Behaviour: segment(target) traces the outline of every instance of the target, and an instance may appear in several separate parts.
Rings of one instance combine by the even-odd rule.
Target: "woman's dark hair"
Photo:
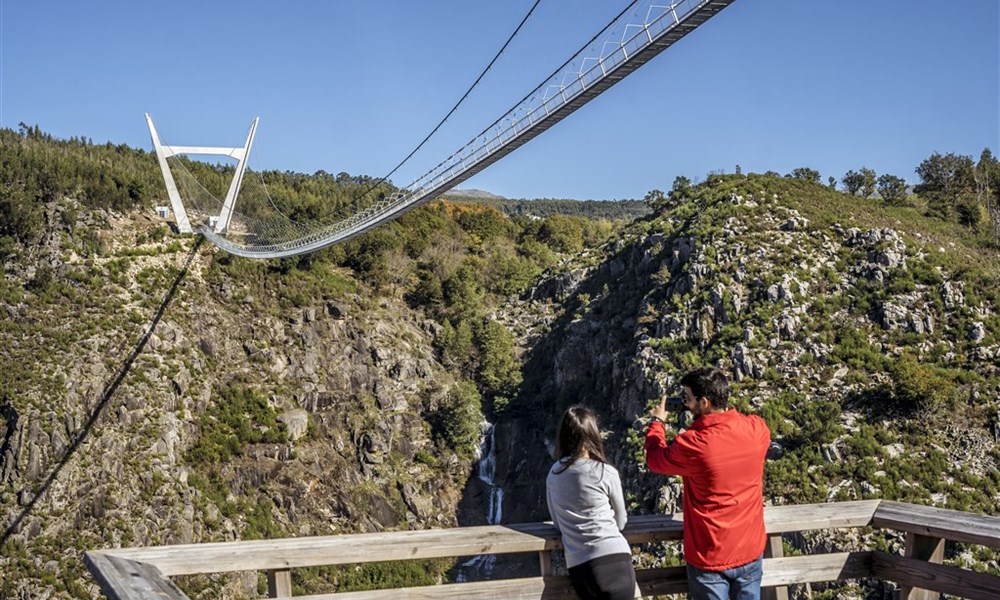
[[[564,414],[558,427],[556,439],[555,458],[561,462],[563,466],[556,473],[562,472],[576,461],[586,451],[591,459],[604,464],[610,464],[604,452],[603,444],[596,414],[591,410],[583,406],[576,405],[570,407]]]

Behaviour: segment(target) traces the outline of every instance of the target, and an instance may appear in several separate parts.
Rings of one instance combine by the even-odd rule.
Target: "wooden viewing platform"
[[[551,600],[575,598],[567,576],[552,575],[550,553],[561,547],[559,535],[550,523],[521,524],[250,541],[87,551],[84,561],[107,597],[114,600],[139,599],[187,600],[187,596],[168,578],[172,576],[242,571],[266,571],[270,598],[291,597],[291,570],[303,567],[513,553],[539,553],[541,575],[534,577],[445,584],[399,589],[298,596],[302,600],[457,599],[538,599]],[[764,593],[776,600],[788,599],[787,585],[869,578],[899,583],[903,599],[936,600],[940,593],[971,599],[1000,599],[1000,577],[942,564],[945,539],[1000,548],[1000,518],[890,501],[867,500],[836,503],[769,507],[764,510],[769,538],[763,568]],[[903,556],[872,550],[783,557],[781,535],[804,531],[852,528],[869,527],[905,533],[905,552]],[[680,515],[631,516],[623,533],[631,544],[678,540],[683,536]],[[685,567],[638,569],[638,585],[645,596],[687,593]]]

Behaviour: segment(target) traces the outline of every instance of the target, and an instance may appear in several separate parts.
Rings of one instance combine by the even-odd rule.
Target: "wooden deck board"
[[[576,598],[566,575],[516,579],[505,579],[465,583],[446,584],[400,589],[325,594],[296,597],[300,600],[382,600],[393,599],[412,600],[451,599],[482,600],[500,599],[509,600],[572,600]],[[859,552],[803,556],[764,560],[763,586],[776,586],[798,583],[831,581],[839,579],[851,579],[870,576],[872,556],[870,552]],[[687,593],[686,567],[667,567],[655,569],[642,569],[637,572],[637,581],[644,596]]]
[[[979,573],[953,566],[930,563],[923,560],[876,552],[873,558],[872,575],[883,580],[896,582],[912,588],[920,588],[953,595],[972,600],[996,600],[1000,595],[1000,577],[988,574]]]
[[[978,515],[958,511],[898,502],[882,501],[874,515],[873,522],[875,526],[923,535],[979,544],[1000,548],[1000,518]]]
[[[873,516],[881,501],[876,499],[856,501],[767,507],[765,511],[765,524],[768,534],[787,533],[812,530],[868,526],[872,523]]]
[[[765,559],[762,586],[771,587],[803,583],[810,583],[863,578],[871,576],[872,562],[872,552],[859,552],[833,553]]]
[[[295,597],[301,600],[384,600],[390,598],[397,600],[485,600],[489,599],[508,600],[577,600],[567,577],[560,576],[497,580],[447,584],[389,590],[378,590],[305,596]]]
[[[154,564],[166,575],[207,573],[250,570],[277,570],[311,566],[512,553],[548,551],[562,547],[557,530],[549,522],[500,526],[488,526],[269,540],[196,544],[115,550],[113,554],[135,561]],[[879,501],[862,501],[842,503],[771,507],[765,508],[765,520],[769,533],[777,533],[867,525]],[[681,540],[683,533],[682,517],[678,515],[643,515],[631,517],[624,531],[625,537],[633,544],[657,541]]]
[[[180,545],[115,550],[114,554],[136,561],[154,564],[166,575],[211,573],[252,570],[279,570],[297,567],[465,556],[549,550],[561,547],[557,531],[550,524],[528,524],[530,525],[493,526],[312,537]]]
[[[144,600],[188,600],[187,596],[171,581],[153,565],[129,560],[116,556],[99,552],[87,552],[85,556],[85,563],[106,596],[112,600],[134,600],[140,598]]]

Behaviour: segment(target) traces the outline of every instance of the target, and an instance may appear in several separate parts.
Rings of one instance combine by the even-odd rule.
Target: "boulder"
[[[878,323],[883,329],[892,330],[907,327],[911,320],[910,315],[906,308],[890,302],[886,302],[880,308],[877,315]]]
[[[284,424],[289,440],[294,441],[299,439],[306,435],[308,428],[309,419],[308,412],[300,408],[288,410],[280,414],[277,418],[278,422]]]
[[[961,307],[964,303],[964,296],[961,283],[946,281],[940,285],[940,293],[946,308],[951,309]]]
[[[344,318],[344,312],[340,305],[336,303],[332,302],[327,302],[326,307],[327,314],[331,317],[335,319],[339,320]]]

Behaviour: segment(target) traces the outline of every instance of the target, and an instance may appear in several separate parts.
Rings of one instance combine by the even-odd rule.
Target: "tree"
[[[388,228],[380,227],[347,242],[347,254],[346,263],[360,276],[378,289],[389,282],[390,278],[388,254],[401,247],[402,241],[400,237],[389,232]]]
[[[455,274],[443,283],[442,290],[448,313],[454,318],[460,321],[467,321],[474,318],[484,303],[485,293],[476,276],[476,269],[472,263],[461,266]]]
[[[957,209],[962,194],[975,193],[974,163],[971,157],[951,153],[944,155],[934,153],[914,170],[922,181],[915,187],[914,192],[927,200],[929,215],[949,220],[959,213]],[[967,219],[969,217],[968,210],[963,210]],[[963,199],[962,204],[968,204]]]
[[[666,204],[667,197],[660,189],[653,189],[644,196],[643,201],[655,212],[663,208]]]
[[[462,210],[457,214],[456,221],[466,231],[478,237],[480,242],[488,242],[499,237],[510,237],[514,234],[516,227],[505,215],[495,208],[487,206],[480,207],[476,206]]]
[[[520,364],[514,352],[514,335],[500,323],[491,320],[486,322],[480,329],[477,338],[480,354],[479,376],[485,392],[491,395],[501,394],[510,396],[514,393],[521,382]]]
[[[692,188],[692,183],[690,179],[682,175],[674,178],[670,194],[672,197],[676,195],[685,195]]]
[[[979,161],[974,170],[974,177],[976,184],[977,196],[981,205],[984,206],[993,229],[995,237],[1000,238],[1000,162],[991,154],[993,153],[987,148],[982,151]]]
[[[440,436],[450,448],[463,458],[470,458],[474,455],[479,444],[480,430],[480,424],[482,420],[482,411],[480,395],[473,384],[465,380],[455,385],[448,394],[437,412]]]
[[[496,253],[492,259],[494,267],[490,285],[491,291],[504,295],[509,295],[517,293],[527,288],[540,273],[541,269],[534,261],[529,258],[515,254]]]
[[[873,170],[863,166],[859,171],[848,171],[844,176],[842,181],[846,191],[852,195],[858,195],[859,193],[864,197],[869,197],[874,193],[876,185],[876,174]]]
[[[835,190],[836,188],[836,178],[832,176],[828,176],[828,186],[831,190]]]
[[[31,245],[40,237],[43,227],[43,218],[41,207],[30,196],[22,190],[7,185],[0,187],[0,257],[15,253],[16,248]]]
[[[417,281],[414,287],[406,296],[406,299],[413,307],[422,306],[426,307],[433,312],[441,308],[444,303],[444,296],[441,282],[437,275],[431,270],[425,267],[419,267],[417,273]]]
[[[886,204],[893,205],[902,205],[906,196],[906,182],[901,178],[888,174],[883,174],[878,179],[877,183],[878,193]]]
[[[813,169],[805,167],[800,167],[793,170],[788,176],[790,178],[813,182],[814,183],[820,183],[821,179],[820,173]]]
[[[658,189],[653,189],[646,194],[643,199],[644,203],[648,206],[655,212],[662,210],[669,205],[677,204],[684,201],[687,197],[692,185],[691,180],[684,176],[677,176],[674,180],[670,192],[666,194]]]
[[[862,180],[862,185],[860,191],[864,198],[868,198],[874,193],[876,185],[876,175],[875,171],[866,167],[862,167],[860,173]]]
[[[848,193],[856,196],[863,186],[863,177],[861,173],[851,170],[844,175],[842,179],[845,190]]]
[[[454,365],[464,370],[466,365],[472,361],[473,339],[472,330],[467,321],[459,321],[456,327],[452,325],[451,321],[446,319],[442,324],[442,328],[435,337],[434,344],[441,356],[442,362],[449,366]]]
[[[960,224],[975,229],[984,219],[984,212],[985,208],[978,200],[976,196],[973,192],[964,191],[958,194],[954,201],[954,207],[957,220]]]
[[[562,215],[553,215],[544,221],[539,229],[539,239],[558,252],[572,253],[581,251],[583,247],[583,222],[581,218]]]

